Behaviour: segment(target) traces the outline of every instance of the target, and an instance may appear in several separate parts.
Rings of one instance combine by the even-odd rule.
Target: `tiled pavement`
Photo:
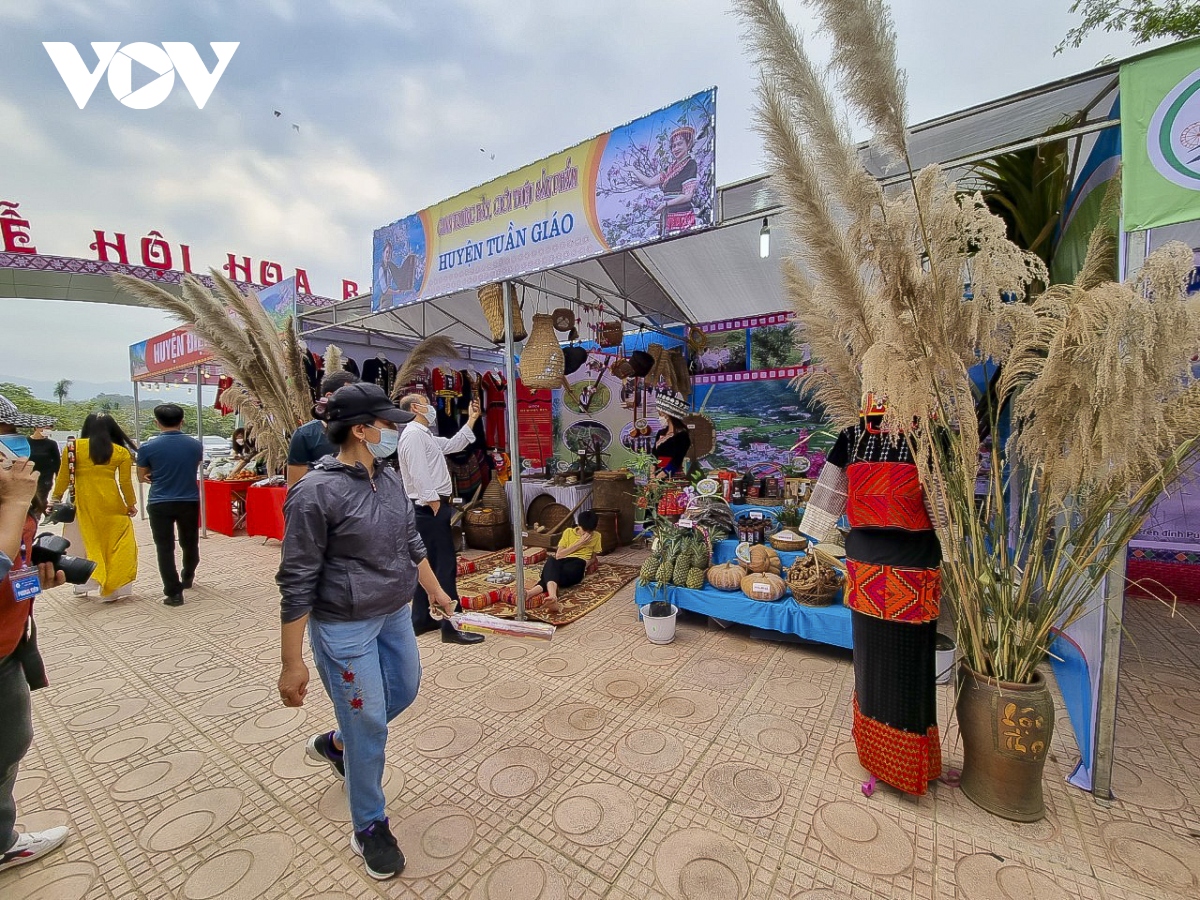
[[[158,603],[148,531],[139,523],[143,568],[136,599],[108,606],[58,590],[39,602],[40,633],[54,686],[34,695],[36,739],[17,782],[21,827],[72,826],[65,850],[0,877],[3,900],[122,897],[252,900],[259,898],[447,897],[474,900],[670,900],[892,898],[1159,900],[1200,896],[1200,609],[1186,608],[1173,620],[1155,603],[1133,600],[1128,621],[1116,802],[1105,808],[1063,782],[1077,754],[1062,710],[1046,775],[1048,818],[1030,826],[992,818],[943,784],[919,800],[882,788],[867,800],[849,733],[850,661],[840,650],[769,643],[688,621],[671,646],[651,646],[633,615],[630,587],[547,644],[490,638],[480,649],[441,645],[433,634],[420,638],[425,675],[420,698],[391,729],[386,789],[392,822],[409,862],[402,878],[381,884],[368,879],[348,848],[348,812],[341,786],[302,754],[307,735],[330,726],[332,711],[315,678],[304,709],[286,710],[277,701],[277,597],[272,580],[279,545],[217,536],[205,541],[198,587],[179,610]],[[949,715],[950,688],[941,689],[947,761],[962,759]]]

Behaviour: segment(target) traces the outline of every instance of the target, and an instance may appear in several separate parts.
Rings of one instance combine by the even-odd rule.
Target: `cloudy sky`
[[[725,0],[265,0],[253,3],[224,0],[0,0],[0,200],[19,201],[42,254],[91,257],[92,229],[125,232],[133,243],[153,229],[192,248],[193,268],[221,265],[229,252],[306,268],[315,293],[334,296],[344,277],[369,285],[372,229],[707,87],[718,86],[718,182],[725,184],[763,171],[761,145],[751,129],[753,72],[741,48],[738,25]],[[911,116],[914,123],[1072,74],[1135,52],[1125,36],[1096,34],[1083,48],[1054,57],[1053,48],[1073,23],[1068,0],[894,0],[900,62],[908,72]],[[127,345],[172,327],[166,316],[150,310],[75,303],[0,300],[0,380],[120,382],[128,375]],[[92,68],[91,41],[191,41],[212,68],[211,40],[241,44],[205,108],[199,111],[181,83],[159,107],[138,111],[119,104],[102,79],[85,110],[77,108],[42,45],[44,41],[73,41]],[[803,24],[809,16],[800,0],[784,0],[793,20]]]

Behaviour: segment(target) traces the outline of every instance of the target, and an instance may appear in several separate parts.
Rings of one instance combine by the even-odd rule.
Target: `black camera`
[[[30,562],[34,565],[49,563],[53,564],[55,570],[63,572],[68,582],[74,585],[82,585],[88,582],[96,567],[96,562],[87,559],[69,556],[65,554],[70,545],[70,541],[63,537],[48,532],[37,535],[30,551]]]

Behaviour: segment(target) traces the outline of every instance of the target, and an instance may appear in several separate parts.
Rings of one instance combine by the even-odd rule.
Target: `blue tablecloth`
[[[714,543],[712,561],[713,565],[737,561],[736,554],[736,549],[739,543],[736,539],[729,539]],[[786,569],[798,559],[806,555],[802,552],[777,551],[780,557],[782,567]]]
[[[789,596],[775,602],[753,601],[739,591],[724,592],[707,585],[702,591],[670,586],[661,591],[656,585],[638,585],[635,591],[635,602],[641,607],[657,599],[667,600],[682,609],[728,621],[797,636],[804,639],[847,649],[852,649],[851,612],[840,603],[825,607],[810,607],[799,604]]]

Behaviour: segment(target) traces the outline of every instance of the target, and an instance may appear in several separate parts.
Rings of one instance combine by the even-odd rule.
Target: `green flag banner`
[[[1123,156],[1123,204],[1126,230],[1131,232],[1200,218],[1200,39],[1174,45],[1120,67],[1120,98]]]

